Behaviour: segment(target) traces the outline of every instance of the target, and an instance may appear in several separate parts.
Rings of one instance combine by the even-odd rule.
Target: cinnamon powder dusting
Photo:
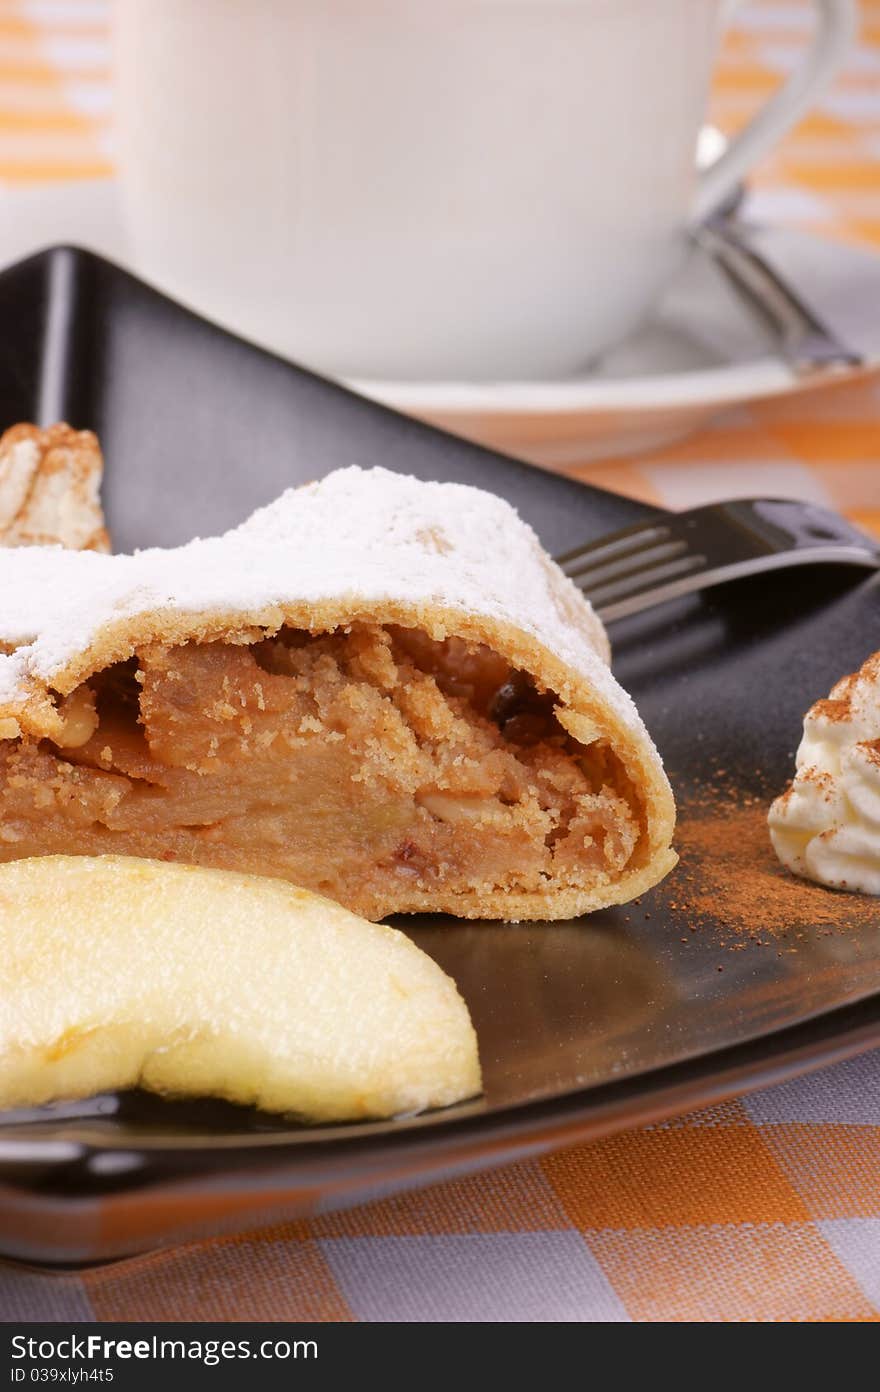
[[[681,862],[673,877],[673,907],[693,926],[710,921],[760,942],[762,938],[798,937],[798,930],[809,929],[831,933],[875,927],[880,919],[880,902],[868,896],[832,890],[791,874],[777,859],[770,843],[767,820],[770,798],[741,796],[715,787],[697,794],[680,806],[676,840]]]

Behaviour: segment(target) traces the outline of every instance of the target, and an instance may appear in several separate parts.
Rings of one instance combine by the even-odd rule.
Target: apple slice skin
[[[0,1107],[29,1105],[137,1086],[173,1096],[215,1096],[316,1122],[382,1118],[451,1104],[481,1092],[476,1036],[465,1005],[451,979],[401,932],[359,918],[335,903],[278,880],[136,858],[50,856],[6,863],[0,869]]]

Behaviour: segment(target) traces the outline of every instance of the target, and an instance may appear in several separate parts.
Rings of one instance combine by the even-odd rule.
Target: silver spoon
[[[720,268],[737,291],[748,301],[770,331],[784,359],[798,376],[853,369],[864,364],[863,356],[844,344],[806,303],[800,295],[759,252],[749,238],[749,225],[737,216],[745,199],[746,187],[741,181],[709,218],[694,227],[691,232],[692,239]],[[724,135],[716,127],[706,126],[700,132],[697,154],[698,168],[714,162],[727,144]]]

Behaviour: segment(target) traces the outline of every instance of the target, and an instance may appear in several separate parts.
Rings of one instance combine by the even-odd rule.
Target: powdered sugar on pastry
[[[780,859],[791,871],[832,887],[880,895],[880,651],[867,660],[858,673],[845,677],[834,686],[828,699],[817,702],[805,715],[803,736],[796,758],[796,775],[788,790],[772,804],[769,816],[771,840]]]
[[[0,708],[17,705],[33,684],[65,691],[79,680],[96,646],[112,646],[112,655],[101,653],[102,664],[126,656],[125,621],[153,619],[156,633],[185,628],[184,616],[193,619],[196,628],[211,627],[211,616],[239,615],[242,624],[277,627],[292,598],[306,608],[347,599],[349,608],[386,599],[400,606],[422,606],[491,618],[531,634],[566,663],[588,676],[629,723],[638,721],[632,704],[607,671],[608,645],[602,625],[583,596],[547,557],[533,532],[504,500],[467,485],[423,482],[385,470],[350,467],[303,488],[290,490],[229,533],[171,550],[151,549],[129,556],[105,556],[48,550],[0,552],[0,643],[18,650],[0,658]]]
[[[75,550],[109,550],[99,495],[103,466],[97,439],[90,431],[78,432],[61,423],[43,430],[23,423],[7,430],[0,440],[0,547],[58,545]]]

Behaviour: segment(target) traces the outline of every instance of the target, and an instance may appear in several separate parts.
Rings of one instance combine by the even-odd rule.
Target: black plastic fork
[[[806,502],[777,499],[748,499],[708,505],[678,513],[659,513],[655,517],[557,557],[559,565],[586,594],[603,620],[612,621],[691,592],[704,590],[733,579],[792,566],[833,563],[873,569],[880,568],[880,546],[836,513]]]

